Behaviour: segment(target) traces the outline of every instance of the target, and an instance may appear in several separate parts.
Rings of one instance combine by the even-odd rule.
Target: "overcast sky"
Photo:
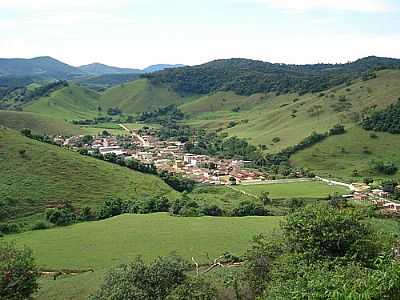
[[[369,55],[387,56],[400,58],[400,0],[394,0],[0,0],[0,57],[31,57],[48,55],[73,65],[78,65],[97,62],[124,67],[142,67],[158,63],[179,63],[193,65],[220,58],[242,57],[274,62],[294,63],[345,62]]]

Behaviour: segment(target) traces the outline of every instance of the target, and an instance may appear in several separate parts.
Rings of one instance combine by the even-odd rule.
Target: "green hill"
[[[292,156],[291,160],[292,164],[308,168],[313,170],[319,174],[324,176],[344,179],[349,181],[354,180],[359,180],[364,177],[386,178],[391,177],[400,179],[400,173],[398,172],[393,176],[386,176],[377,172],[372,169],[373,165],[372,161],[392,161],[400,168],[400,136],[392,134],[379,132],[375,133],[376,137],[372,138],[369,132],[357,127],[348,130],[348,132],[342,135],[332,136],[321,142]],[[358,170],[359,177],[352,177],[353,170]]]
[[[182,105],[180,107],[183,112],[188,113],[195,114],[207,112],[228,111],[236,110],[240,111],[247,110],[254,107],[259,104],[263,103],[265,95],[263,94],[255,94],[251,96],[244,96],[238,95],[231,91],[225,92],[221,91],[200,97],[194,101],[189,102]]]
[[[47,116],[35,113],[24,112],[20,112],[0,110],[0,125],[17,130],[20,130],[24,128],[30,128],[34,134],[46,134],[53,135],[57,134],[66,135],[74,135],[79,134],[83,131],[77,126],[75,126],[63,120],[57,119]]]
[[[70,83],[67,87],[63,88],[52,93],[47,97],[43,97],[24,107],[24,111],[33,112],[61,119],[87,119],[95,117],[97,115],[98,101],[99,95],[95,92]]]
[[[250,142],[256,145],[261,144],[267,145],[269,151],[275,152],[297,143],[313,132],[325,132],[338,122],[350,127],[354,127],[364,115],[373,109],[379,110],[397,101],[400,95],[400,70],[385,70],[377,72],[377,78],[365,81],[359,80],[348,86],[344,85],[327,90],[320,93],[308,94],[301,96],[297,94],[287,94],[276,96],[272,94],[266,94],[255,99],[256,104],[251,108],[245,98],[229,93],[224,93],[225,103],[237,103],[238,99],[245,103],[239,112],[227,111],[234,105],[221,104],[219,111],[212,111],[218,107],[206,102],[212,97],[203,97],[189,104],[183,105],[182,109],[188,111],[206,111],[195,115],[186,123],[198,127],[203,126],[212,129],[222,129],[230,135],[245,138]],[[277,143],[271,142],[276,136],[281,140]],[[233,121],[235,125],[228,128],[229,123]]]
[[[54,205],[64,200],[69,200],[78,207],[85,205],[94,206],[101,204],[105,200],[111,197],[119,197],[123,199],[132,199],[171,193],[172,189],[157,177],[143,174],[89,157],[82,156],[75,152],[29,139],[10,129],[0,129],[0,168],[5,176],[0,176],[0,198],[6,208],[6,213],[1,217],[8,219],[26,217],[43,212],[46,206],[50,204]]]
[[[217,60],[200,65],[164,70],[159,72],[143,75],[155,84],[166,84],[179,93],[206,94],[218,91],[232,91],[241,95],[251,95],[257,93],[277,92],[281,93],[296,92],[301,94],[320,91],[345,83],[362,76],[369,76],[368,72],[378,69],[398,69],[400,65],[400,60],[396,59],[376,57],[371,56],[349,63],[341,64],[288,65],[279,63],[275,64],[261,61],[239,58]]]
[[[104,110],[111,107],[118,107],[125,113],[137,113],[147,111],[152,111],[158,108],[167,106],[171,104],[182,104],[190,100],[192,98],[180,96],[171,89],[165,86],[151,84],[147,79],[141,79],[120,85],[109,89],[102,94],[99,101],[101,106]]]

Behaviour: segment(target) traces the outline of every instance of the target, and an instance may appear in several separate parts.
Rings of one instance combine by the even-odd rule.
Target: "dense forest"
[[[387,132],[395,134],[400,134],[400,97],[397,103],[391,105],[382,111],[376,112],[370,116],[364,119],[361,124],[364,129],[369,130],[380,131]]]
[[[181,94],[205,94],[221,90],[231,90],[240,95],[250,95],[259,92],[275,92],[279,93],[296,92],[301,94],[320,91],[337,85],[349,82],[361,76],[364,80],[372,77],[368,75],[372,71],[386,68],[391,69],[400,67],[400,60],[374,57],[368,57],[351,63],[343,64],[288,65],[284,64],[274,64],[266,62],[238,58],[213,61],[202,65],[164,70],[156,73],[143,75],[143,77],[150,79],[153,84],[167,84]]]

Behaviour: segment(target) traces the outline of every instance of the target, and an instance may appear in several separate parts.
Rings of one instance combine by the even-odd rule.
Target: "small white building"
[[[399,203],[389,202],[383,205],[384,208],[389,210],[393,212],[400,212],[400,205]]]

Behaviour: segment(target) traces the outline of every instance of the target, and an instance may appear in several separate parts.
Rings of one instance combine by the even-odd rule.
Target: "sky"
[[[362,57],[373,55],[400,58],[400,0],[394,0],[33,0],[0,0],[0,58],[50,56],[75,66],[96,62],[123,67],[142,68],[152,64],[163,63],[194,65],[216,59],[241,57],[279,63],[305,64],[310,63],[336,63],[352,61]]]

